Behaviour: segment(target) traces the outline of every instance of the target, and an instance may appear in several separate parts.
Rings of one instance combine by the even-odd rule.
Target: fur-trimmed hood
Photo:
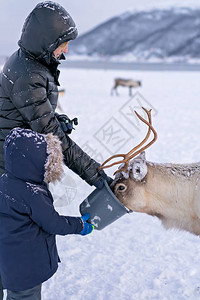
[[[5,166],[6,172],[10,173],[14,176],[23,180],[31,182],[42,183],[43,181],[46,183],[54,182],[61,179],[61,176],[63,172],[63,157],[61,145],[59,138],[51,133],[45,135],[33,131],[29,129],[15,128],[9,132],[9,134],[6,138],[4,147],[5,153]]]

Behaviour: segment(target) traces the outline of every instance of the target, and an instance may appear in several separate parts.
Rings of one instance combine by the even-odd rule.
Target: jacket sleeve
[[[74,172],[77,174],[84,180],[89,184],[92,185],[96,184],[96,182],[100,180],[101,176],[104,171],[99,172],[98,169],[101,165],[94,160],[86,153],[75,143],[67,136],[67,139],[69,139],[69,144],[68,142],[69,147],[64,152],[64,161],[66,165],[67,166]]]
[[[78,175],[89,184],[93,185],[102,177],[98,171],[100,164],[95,161],[80,148],[68,135],[64,133],[55,115],[51,104],[47,96],[47,85],[46,78],[40,74],[31,73],[31,75],[18,78],[12,90],[11,98],[13,103],[22,116],[24,120],[32,130],[42,133],[47,133],[52,132],[53,134],[58,136],[62,143],[65,165]]]
[[[32,72],[31,74],[24,76],[19,77],[16,81],[13,87],[11,95],[11,100],[13,104],[17,109],[22,117],[25,123],[33,130],[37,132],[44,133],[48,133],[52,132],[59,137],[61,141],[65,138],[65,135],[61,128],[59,123],[56,117],[55,117],[53,108],[48,98],[48,82],[45,76],[44,77],[41,73],[37,74]]]
[[[43,193],[37,193],[39,194],[34,194],[34,197],[30,197],[31,200],[29,201],[30,211],[30,217],[37,225],[50,234],[60,235],[75,234],[80,234],[80,233],[83,229],[83,223],[81,218],[79,217],[71,217],[59,215],[57,211],[55,209],[48,196],[47,196]]]

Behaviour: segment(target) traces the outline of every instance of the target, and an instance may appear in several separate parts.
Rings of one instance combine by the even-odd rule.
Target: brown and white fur
[[[139,212],[158,217],[166,229],[175,228],[188,231],[196,235],[200,235],[200,163],[188,164],[161,164],[148,162],[146,161],[144,152],[130,162],[130,163],[127,175],[123,172],[117,174],[112,187],[115,194],[120,201],[128,208],[136,212]]]

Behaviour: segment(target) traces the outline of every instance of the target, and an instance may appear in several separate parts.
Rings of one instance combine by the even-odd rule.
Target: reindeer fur
[[[114,193],[123,204],[130,209],[136,212],[146,213],[159,218],[166,229],[175,228],[188,231],[196,235],[200,235],[200,163],[192,164],[160,164],[143,161],[147,166],[147,173],[141,181],[135,180],[131,171],[131,166],[129,169],[129,174],[128,179],[124,177],[123,173],[119,174],[114,182]],[[134,159],[131,163],[134,164]]]

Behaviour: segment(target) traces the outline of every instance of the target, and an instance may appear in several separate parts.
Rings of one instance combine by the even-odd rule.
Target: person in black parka
[[[79,234],[84,235],[90,233],[93,229],[93,225],[85,222],[85,216],[79,217],[72,217],[59,215],[54,209],[52,196],[48,188],[48,183],[60,179],[63,169],[63,157],[61,143],[57,136],[51,134],[43,135],[28,129],[14,128],[7,137],[5,143],[5,164],[6,172],[0,178],[0,271],[3,285],[7,290],[7,300],[19,299],[36,300],[41,299],[41,284],[52,276],[56,271],[58,267],[59,258],[56,245],[55,235]]]
[[[29,15],[25,21],[22,31],[21,37],[18,43],[19,48],[6,62],[0,75],[0,175],[5,172],[4,157],[4,152],[3,148],[6,136],[12,129],[18,127],[32,130],[44,134],[51,133],[59,138],[61,142],[64,161],[67,167],[77,174],[90,185],[101,188],[104,180],[110,181],[110,179],[103,170],[99,171],[100,164],[93,159],[76,144],[63,129],[58,117],[55,112],[58,98],[59,74],[58,66],[61,59],[65,59],[64,55],[67,51],[67,43],[77,37],[77,29],[73,20],[67,11],[60,5],[51,1],[46,1],[38,4]],[[0,300],[2,298],[1,279],[0,281]]]
[[[58,136],[62,143],[62,147],[66,166],[77,174],[90,185],[95,185],[97,188],[102,186],[103,179],[110,180],[102,170],[98,170],[100,164],[93,159],[78,146],[66,133],[62,128],[58,117],[55,113],[58,98],[59,72],[58,67],[60,59],[65,59],[64,55],[67,51],[67,43],[77,37],[77,29],[73,20],[67,11],[60,5],[51,1],[46,1],[38,4],[29,15],[25,21],[23,28],[21,37],[18,43],[20,48],[6,62],[0,75],[0,176],[5,171],[4,166],[4,159],[3,146],[5,138],[11,129],[16,127],[29,128],[40,133],[52,133]]]

